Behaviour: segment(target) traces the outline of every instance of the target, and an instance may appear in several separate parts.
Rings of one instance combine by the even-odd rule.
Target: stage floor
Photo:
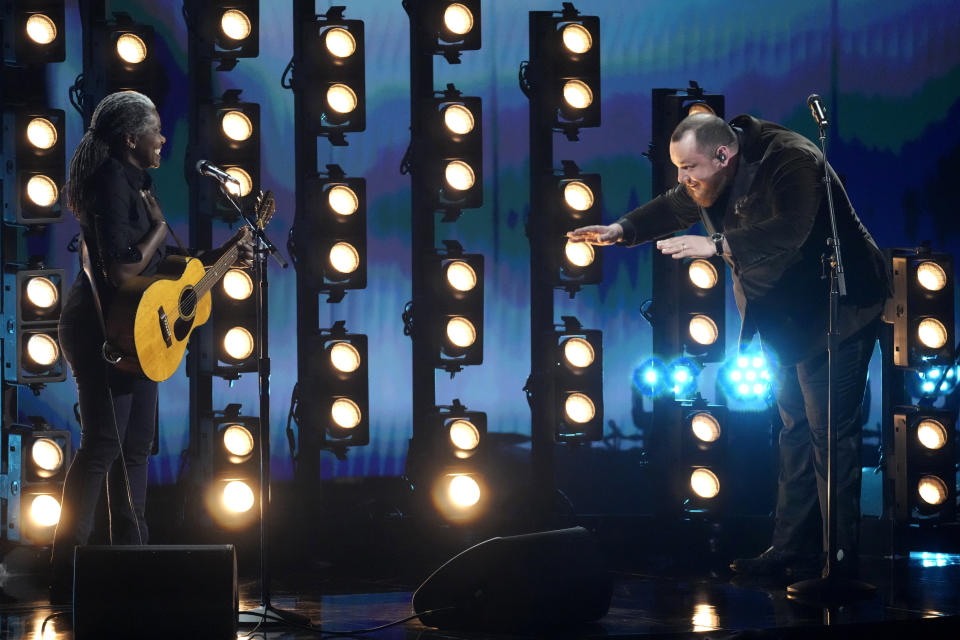
[[[525,633],[504,629],[485,632],[441,630],[425,627],[416,619],[362,636],[372,638],[469,639],[531,637],[625,637],[636,636],[720,638],[748,637],[752,638],[877,637],[916,633],[925,638],[960,636],[960,555],[913,553],[910,558],[893,561],[872,557],[861,558],[861,577],[877,586],[877,593],[867,600],[831,610],[792,601],[786,597],[785,583],[744,582],[725,572],[709,576],[690,569],[672,569],[653,572],[615,572],[613,599],[609,614],[592,625],[563,629],[544,629]],[[310,570],[274,577],[271,605],[304,616],[323,631],[356,631],[389,623],[412,615],[411,594],[416,585],[399,578],[358,578],[331,574],[319,566]],[[73,638],[68,607],[52,608],[46,602],[47,594],[38,576],[12,573],[5,561],[0,619],[0,639],[34,638],[48,640]],[[287,627],[242,625],[237,638],[254,636],[265,640],[319,637],[316,631]],[[259,605],[260,591],[257,579],[248,578],[241,581],[241,611]],[[205,635],[184,620],[179,638],[201,638]],[[143,635],[135,628],[118,628],[116,638],[137,638]],[[57,611],[65,613],[48,622],[45,634],[40,633],[44,618]]]

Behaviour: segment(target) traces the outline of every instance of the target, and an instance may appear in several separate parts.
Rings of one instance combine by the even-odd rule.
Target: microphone
[[[807,98],[807,103],[811,110],[813,116],[819,127],[824,128],[830,125],[829,124],[826,113],[826,109],[821,98],[818,94],[812,94]]]
[[[227,172],[206,160],[202,159],[196,163],[196,169],[198,173],[211,177],[221,182],[231,182],[239,186],[239,181]]]

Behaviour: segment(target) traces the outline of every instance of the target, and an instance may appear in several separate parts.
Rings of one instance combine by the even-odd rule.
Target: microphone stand
[[[268,548],[270,484],[270,420],[269,389],[270,363],[267,346],[267,254],[272,255],[282,268],[287,268],[288,264],[251,215],[244,211],[226,187],[226,183],[221,181],[220,190],[252,231],[256,244],[254,267],[256,318],[256,330],[259,338],[257,363],[259,402],[259,422],[258,437],[260,472],[259,516],[260,532],[260,597],[259,606],[247,611],[238,613],[238,623],[246,624],[292,623],[298,625],[309,625],[310,621],[308,617],[273,607],[270,596],[269,552]]]
[[[847,290],[832,193],[832,184],[826,152],[826,129],[829,125],[825,115],[821,119],[814,110],[814,117],[819,127],[819,137],[823,158],[824,174],[822,181],[826,190],[832,235],[827,240],[828,249],[823,257],[824,266],[829,268],[830,287],[829,296],[829,325],[827,337],[828,367],[828,402],[827,425],[828,438],[827,459],[827,490],[826,563],[821,577],[801,581],[788,585],[787,590],[788,598],[828,605],[836,605],[860,599],[873,593],[877,587],[865,582],[841,576],[835,572],[834,563],[842,560],[838,558],[837,535],[837,442],[835,371],[837,351],[839,344],[839,309],[840,297],[846,296]]]

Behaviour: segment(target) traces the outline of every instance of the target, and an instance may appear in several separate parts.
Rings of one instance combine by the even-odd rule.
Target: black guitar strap
[[[101,348],[104,359],[112,365],[116,364],[122,359],[122,354],[111,346],[106,339],[106,333],[105,318],[94,272],[89,253],[82,229],[80,230],[80,252],[82,268],[85,273],[93,295],[94,304],[104,340]]]

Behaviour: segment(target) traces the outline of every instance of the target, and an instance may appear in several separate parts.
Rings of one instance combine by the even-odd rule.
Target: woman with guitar
[[[111,541],[115,544],[146,544],[147,529],[144,517],[148,460],[154,434],[158,387],[156,381],[122,370],[107,360],[103,324],[118,289],[133,276],[152,276],[170,249],[164,245],[169,230],[147,169],[158,167],[164,138],[158,113],[149,97],[133,91],[122,91],[105,96],[94,111],[91,122],[71,160],[65,192],[68,206],[81,225],[81,255],[84,268],[65,298],[59,324],[60,345],[76,379],[81,425],[81,443],[64,482],[61,516],[53,542],[51,599],[64,600],[70,597],[74,546],[88,543],[96,506],[107,477]],[[243,259],[253,259],[253,246],[244,230],[219,249],[202,256],[205,263],[236,244]]]

